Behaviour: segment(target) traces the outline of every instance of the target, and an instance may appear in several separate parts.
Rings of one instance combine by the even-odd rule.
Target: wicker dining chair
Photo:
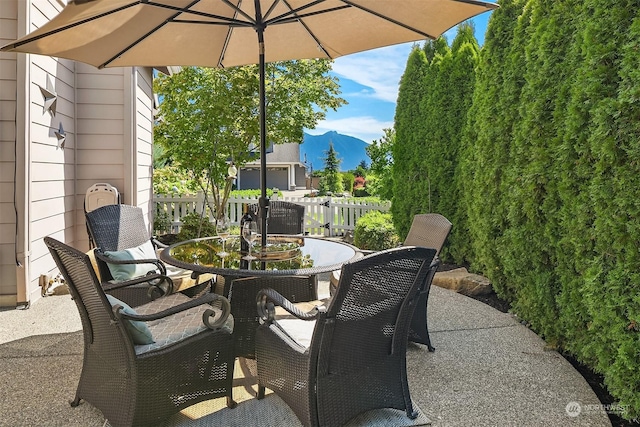
[[[429,351],[434,351],[435,349],[431,342],[428,329],[427,314],[428,298],[432,282],[440,264],[440,260],[438,256],[452,228],[452,224],[447,218],[440,214],[432,213],[426,214],[418,214],[414,216],[409,232],[403,243],[406,246],[418,246],[432,248],[436,249],[436,256],[433,261],[425,281],[421,287],[419,299],[411,321],[409,336],[410,341],[426,345]]]
[[[101,282],[105,283],[112,282],[109,293],[133,306],[142,304],[162,295],[182,291],[189,296],[198,296],[211,290],[211,275],[201,277],[189,271],[168,267],[157,258],[155,251],[167,246],[149,236],[142,209],[131,205],[116,204],[103,206],[89,212],[85,215],[89,231],[96,246],[94,252]],[[152,276],[142,277],[120,278],[120,280],[131,279],[140,283],[136,287],[114,284],[114,269],[130,266],[136,272],[143,264]],[[149,255],[139,259],[133,259],[124,252],[146,247],[140,251]]]
[[[268,234],[284,234],[291,235],[304,234],[305,218],[305,207],[301,205],[286,201],[274,200],[269,203],[267,226]],[[261,228],[260,213],[258,204],[253,204],[249,206],[250,212],[257,212],[258,233],[262,233]]]
[[[303,313],[272,289],[263,289],[258,295],[258,310],[263,322],[256,332],[256,351],[258,378],[258,398],[264,398],[265,387],[272,390],[288,404],[304,426],[340,426],[360,413],[379,408],[393,408],[405,411],[409,419],[417,417],[409,392],[406,367],[406,352],[408,328],[420,288],[426,277],[436,249],[417,247],[401,247],[380,252],[343,264],[338,290],[327,307],[314,308],[311,312]],[[279,305],[297,318],[275,320],[275,305]]]
[[[403,244],[405,246],[416,246],[427,247],[436,249],[436,256],[430,268],[430,270],[421,289],[420,298],[413,316],[409,334],[409,340],[418,343],[425,344],[430,352],[435,351],[435,347],[431,343],[428,330],[427,315],[427,310],[428,298],[431,284],[440,264],[440,260],[438,255],[444,244],[450,232],[452,225],[450,221],[440,214],[428,213],[430,214],[418,214],[414,216],[410,230]],[[335,295],[340,277],[340,270],[331,272],[329,289],[331,295]],[[365,254],[372,253],[372,251],[360,251],[359,257]]]
[[[84,358],[77,391],[71,406],[76,407],[82,399],[99,409],[112,426],[154,425],[185,408],[199,402],[220,397],[227,397],[227,406],[234,407],[232,388],[234,361],[232,332],[233,322],[228,301],[222,296],[210,293],[194,300],[180,293],[164,297],[133,309],[103,291],[88,256],[50,237],[45,237],[45,241],[61,273],[65,278],[80,315],[84,338]]]

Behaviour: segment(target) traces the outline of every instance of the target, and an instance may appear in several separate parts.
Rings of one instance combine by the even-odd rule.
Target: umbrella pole
[[[269,205],[269,201],[267,198],[266,189],[267,185],[266,180],[266,174],[267,170],[266,163],[266,117],[265,68],[265,56],[264,33],[264,28],[260,26],[257,29],[259,49],[259,94],[260,134],[260,179],[261,195],[259,200],[261,227],[262,232],[261,237],[261,244],[263,248],[266,247],[267,237],[267,221]],[[260,14],[259,7],[260,2],[256,0],[257,14]]]

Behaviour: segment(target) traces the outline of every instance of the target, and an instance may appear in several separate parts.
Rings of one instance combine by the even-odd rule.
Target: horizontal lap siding
[[[76,91],[77,97],[76,109],[77,113],[77,128],[78,139],[76,172],[77,176],[75,197],[76,203],[76,240],[79,248],[85,251],[89,247],[84,216],[84,200],[87,189],[95,183],[104,182],[113,185],[122,193],[125,182],[125,171],[124,164],[128,161],[124,143],[125,137],[124,77],[125,69],[119,68],[99,70],[89,65],[77,63]]]
[[[52,273],[55,269],[55,265],[43,241],[44,237],[50,235],[74,246],[73,238],[75,227],[74,215],[75,203],[72,193],[75,180],[75,151],[77,140],[77,134],[75,116],[75,65],[73,61],[38,55],[30,55],[29,72],[29,115],[27,119],[29,128],[30,156],[29,191],[29,227],[27,231],[31,254],[28,269],[28,300],[33,301],[38,299],[40,291],[38,280],[40,275]],[[62,5],[56,1],[32,1],[30,12],[31,22],[30,32],[38,28],[60,12]],[[46,89],[49,83],[53,85],[57,98],[56,113],[44,109],[45,100],[40,88]],[[61,129],[65,132],[64,147],[56,134]]]

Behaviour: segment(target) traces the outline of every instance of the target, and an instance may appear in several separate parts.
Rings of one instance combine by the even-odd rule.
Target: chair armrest
[[[112,307],[114,313],[121,319],[142,321],[146,322],[161,319],[205,304],[210,305],[217,300],[221,303],[222,313],[220,317],[212,321],[212,317],[216,315],[215,311],[211,309],[207,309],[203,314],[203,322],[209,329],[217,329],[223,326],[230,314],[231,310],[229,301],[224,297],[220,295],[212,293],[208,293],[198,298],[187,301],[156,313],[144,315],[130,314],[122,312],[122,306],[117,304]]]
[[[315,320],[320,312],[325,311],[325,307],[319,306],[314,307],[313,309],[306,313],[300,310],[292,303],[275,290],[270,288],[259,290],[257,297],[257,309],[261,322],[272,323],[275,319],[275,305],[278,305],[292,315],[302,320]]]
[[[165,275],[156,273],[152,273],[142,276],[130,280],[118,282],[102,282],[101,285],[105,292],[130,286],[137,285],[143,283],[148,283],[150,286],[147,292],[150,299],[155,299],[159,297],[171,294],[174,288],[173,280],[169,277]]]
[[[154,237],[153,238],[152,236],[151,241],[155,249],[163,249],[168,247],[169,246],[161,242]]]

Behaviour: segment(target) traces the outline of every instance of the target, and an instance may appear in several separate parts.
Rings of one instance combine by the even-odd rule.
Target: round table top
[[[209,237],[179,242],[164,249],[160,254],[160,259],[170,265],[200,273],[211,273],[225,275],[248,276],[295,275],[312,275],[340,269],[342,264],[356,258],[358,249],[346,243],[319,238],[304,236],[268,236],[268,249],[262,252],[258,244],[254,244],[252,255],[259,256],[257,260],[247,261],[242,258],[248,254],[240,252],[240,236],[228,237],[225,242],[225,251],[229,254],[221,256],[223,243],[219,237]]]

